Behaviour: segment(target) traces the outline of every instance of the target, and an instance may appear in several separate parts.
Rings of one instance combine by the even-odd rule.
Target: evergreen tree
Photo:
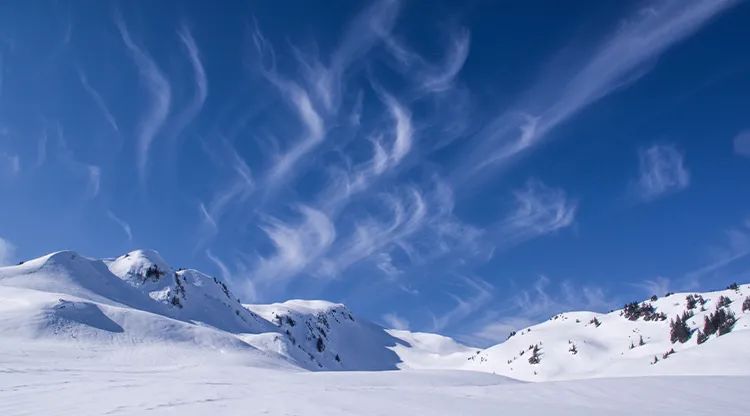
[[[687,309],[690,310],[694,309],[695,308],[697,303],[697,299],[692,295],[688,295],[686,298],[687,304]]]
[[[703,343],[707,340],[708,336],[704,333],[702,331],[698,330],[697,333],[697,344],[699,344],[699,345]]]
[[[742,312],[744,312],[750,310],[750,296],[747,296],[742,305]]]
[[[670,321],[670,339],[672,343],[676,343],[678,341],[681,343],[685,343],[690,337],[690,331],[687,325],[686,320],[684,317],[676,316],[675,320]]]
[[[541,360],[540,353],[539,355],[540,348],[536,345],[534,345],[533,348],[531,357],[529,357],[528,362],[533,365],[539,364]]]

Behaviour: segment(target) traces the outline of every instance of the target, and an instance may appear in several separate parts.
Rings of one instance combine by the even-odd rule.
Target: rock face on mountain
[[[0,268],[0,334],[9,339],[72,343],[125,352],[140,346],[155,346],[175,353],[189,349],[205,349],[248,357],[269,366],[314,370],[462,369],[494,373],[529,381],[641,375],[750,375],[750,330],[750,285],[734,285],[722,291],[703,293],[680,293],[629,304],[607,314],[591,312],[566,312],[553,316],[548,321],[516,331],[503,343],[484,349],[472,348],[440,335],[387,329],[355,316],[345,305],[323,301],[295,300],[265,305],[242,304],[222,280],[191,269],[174,269],[154,250],[137,250],[113,259],[89,259],[71,251],[56,252],[15,266]]]

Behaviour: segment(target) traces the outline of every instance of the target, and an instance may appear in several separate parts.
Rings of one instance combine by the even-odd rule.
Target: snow
[[[505,342],[486,349],[468,347],[442,335],[387,329],[355,316],[346,305],[324,301],[295,300],[267,305],[242,305],[221,280],[191,269],[174,269],[154,250],[138,250],[107,260],[90,259],[71,251],[58,252],[0,270],[0,413],[5,414],[181,414],[317,414],[334,415],[493,414],[547,415],[551,410],[560,415],[629,414],[645,407],[648,414],[749,414],[750,405],[740,399],[750,385],[750,333],[742,302],[750,293],[750,286],[700,294],[706,303],[697,305],[687,323],[693,333],[687,343],[671,343],[668,322],[687,310],[686,292],[650,301],[656,313],[665,313],[667,320],[629,319],[619,310],[606,314],[591,312],[564,312],[540,324],[523,329]],[[738,319],[731,332],[697,344],[697,331],[717,306],[733,312]],[[532,364],[528,359],[537,345],[540,363]],[[717,305],[722,295],[733,301],[727,306]]]
[[[67,344],[47,342],[20,344],[3,342],[0,347],[0,412],[4,415],[130,415],[143,414],[187,416],[213,414],[240,415],[363,415],[498,415],[629,415],[640,412],[650,415],[746,415],[749,409],[743,397],[750,383],[749,377],[654,377],[627,379],[608,379],[539,383],[524,383],[486,373],[455,371],[309,372],[270,366],[235,353],[212,353],[186,348],[135,347],[127,350],[102,347],[72,348]]]
[[[742,312],[742,302],[750,293],[750,285],[740,285],[737,291],[730,289],[699,294],[707,301],[702,312],[700,302],[692,311],[695,315],[687,321],[693,334],[686,343],[671,343],[670,338],[670,321],[687,310],[686,297],[695,293],[678,293],[650,302],[657,312],[663,312],[668,319],[652,321],[630,320],[621,315],[621,309],[605,314],[590,312],[570,312],[559,314],[545,322],[520,330],[505,342],[491,347],[471,357],[463,368],[490,372],[520,379],[533,381],[652,375],[744,375],[750,373],[750,356],[746,346],[750,345],[749,312]],[[702,329],[705,317],[716,310],[718,300],[723,295],[733,301],[727,308],[735,314],[737,321],[732,332],[719,337],[713,335],[703,344],[697,344],[697,330]],[[540,364],[530,364],[528,360],[533,345],[540,347]],[[676,352],[665,359],[664,354],[672,349]],[[590,322],[595,318],[600,322],[598,326]],[[576,355],[570,351],[572,345],[576,347]],[[652,365],[655,356],[659,361]],[[639,345],[642,337],[644,345]]]

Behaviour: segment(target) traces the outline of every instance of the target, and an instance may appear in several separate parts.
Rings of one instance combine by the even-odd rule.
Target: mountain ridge
[[[242,304],[222,280],[192,269],[174,269],[154,250],[136,250],[112,259],[90,259],[72,251],[55,252],[14,266],[0,268],[0,328],[6,336],[114,346],[161,345],[248,354],[270,365],[318,371],[417,370],[466,370],[492,373],[526,381],[538,381],[623,376],[694,374],[709,375],[750,375],[750,358],[743,348],[750,340],[746,315],[750,310],[750,285],[737,285],[721,291],[680,293],[648,299],[608,313],[577,311],[559,313],[546,321],[518,330],[504,342],[485,348],[466,346],[444,335],[389,329],[355,316],[346,305],[326,301],[296,299],[270,304]],[[724,329],[718,328],[724,318]]]

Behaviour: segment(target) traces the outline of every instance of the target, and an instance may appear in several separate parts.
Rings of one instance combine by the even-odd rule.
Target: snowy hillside
[[[519,330],[505,342],[467,356],[467,369],[490,372],[524,380],[542,380],[649,375],[746,374],[750,371],[750,355],[747,350],[750,340],[750,285],[740,285],[734,288],[709,293],[678,293],[631,304],[622,309],[605,314],[590,312],[573,312],[561,313],[540,324]]]
[[[89,259],[71,251],[58,252],[11,267],[0,268],[0,329],[6,337],[43,339],[81,343],[131,346],[145,344],[189,344],[193,347],[238,351],[248,351],[270,357],[286,366],[290,365],[309,370],[394,370],[400,368],[450,368],[435,358],[442,355],[440,344],[460,345],[447,338],[429,334],[413,334],[403,331],[390,331],[368,321],[356,318],[346,306],[323,301],[294,300],[271,305],[242,305],[222,280],[191,269],[173,269],[156,251],[137,250],[116,258],[103,260]]]
[[[607,314],[591,312],[564,312],[545,322],[518,331],[506,341],[486,349],[471,348],[441,335],[387,329],[355,316],[345,305],[323,301],[294,300],[266,305],[242,304],[222,280],[191,269],[174,269],[154,250],[137,250],[116,258],[103,260],[90,259],[70,251],[58,252],[11,267],[0,268],[0,329],[6,338],[37,339],[116,346],[168,345],[224,351],[268,358],[273,366],[288,366],[308,370],[473,370],[533,381],[652,375],[750,375],[750,356],[745,349],[749,344],[750,284],[715,292],[674,294],[633,304]]]
[[[646,402],[651,415],[701,414],[747,415],[747,403],[732,401],[750,387],[750,364],[748,323],[750,286],[744,285],[718,292],[677,294],[631,305],[608,314],[573,312],[559,314],[546,322],[519,331],[505,342],[483,350],[466,346],[442,335],[386,329],[356,316],[344,305],[322,301],[293,300],[267,305],[242,305],[221,280],[194,270],[174,269],[154,251],[138,250],[113,259],[90,259],[68,250],[0,269],[0,411],[4,414],[173,414],[179,409],[179,414],[325,414],[329,415],[496,414],[501,411],[512,414],[543,415],[553,408],[560,415],[628,414]],[[586,380],[591,377],[650,376],[633,379]],[[584,380],[529,384],[514,379],[540,381],[558,379]],[[664,378],[659,375],[702,375]],[[693,398],[686,409],[682,397]]]

